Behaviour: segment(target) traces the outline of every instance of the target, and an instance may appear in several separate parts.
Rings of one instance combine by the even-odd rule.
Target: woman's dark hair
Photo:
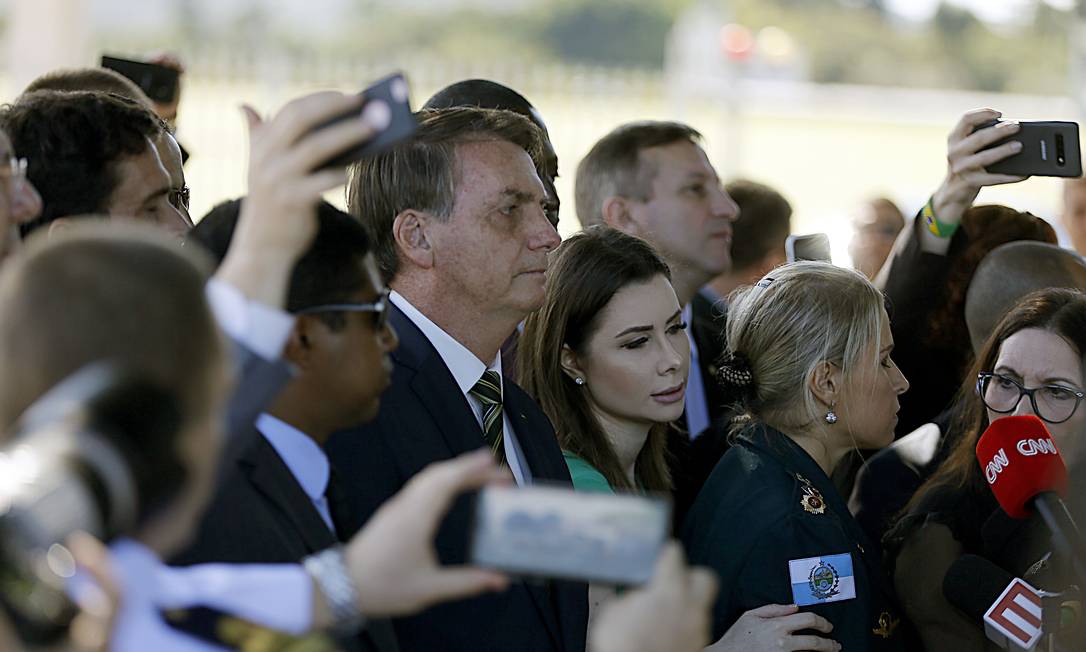
[[[902,514],[925,510],[921,507],[941,492],[965,493],[976,496],[990,496],[989,488],[975,457],[975,450],[978,439],[989,425],[986,409],[976,390],[977,374],[993,370],[1003,344],[1009,337],[1022,330],[1033,328],[1046,330],[1059,336],[1067,342],[1080,358],[1086,353],[1086,295],[1076,290],[1057,288],[1049,288],[1028,294],[1002,319],[986,342],[962,384],[952,411],[954,415],[945,436],[957,437],[945,460],[909,501]]]
[[[947,255],[950,262],[942,303],[932,316],[930,329],[924,339],[929,346],[938,349],[954,367],[956,377],[966,370],[973,358],[973,352],[965,317],[965,305],[968,288],[977,269],[984,257],[999,246],[1012,242],[1029,240],[1057,244],[1057,237],[1051,225],[1031,213],[1018,211],[1002,205],[984,205],[968,208],[962,218],[960,228],[965,237],[955,238]]]
[[[671,491],[671,484],[666,458],[667,424],[658,424],[652,427],[635,465],[636,487],[631,485],[606,434],[591,409],[585,388],[577,385],[564,373],[561,363],[562,346],[568,346],[577,354],[583,354],[586,344],[599,327],[599,315],[618,291],[629,285],[648,281],[660,274],[670,280],[670,271],[658,254],[644,241],[607,227],[594,226],[569,238],[554,253],[549,267],[543,306],[527,318],[518,349],[519,383],[541,406],[553,424],[562,448],[579,456],[599,471],[613,488],[626,490]]]

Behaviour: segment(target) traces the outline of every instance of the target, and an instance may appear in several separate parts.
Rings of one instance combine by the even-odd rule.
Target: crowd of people
[[[720,180],[694,126],[651,120],[615,126],[576,167],[574,216],[557,197],[558,160],[541,113],[517,91],[484,79],[452,83],[424,103],[412,137],[340,169],[323,163],[379,134],[390,122],[389,106],[333,91],[300,97],[268,119],[243,106],[250,142],[248,193],[192,219],[182,153],[172,129],[178,106],[157,107],[132,83],[111,71],[90,68],[47,73],[0,111],[0,420],[5,434],[50,390],[88,365],[105,361],[135,373],[175,397],[174,425],[132,443],[138,454],[131,522],[104,537],[78,533],[63,542],[79,566],[66,585],[78,615],[47,647],[22,635],[18,613],[0,611],[0,646],[5,650],[295,650],[596,652],[826,650],[986,650],[986,625],[943,595],[943,579],[962,555],[978,555],[1038,588],[1058,592],[1079,581],[1040,519],[1011,519],[993,496],[974,452],[988,425],[1007,416],[1033,415],[1042,421],[1071,468],[1070,511],[1082,509],[1076,462],[1085,460],[1086,263],[1043,219],[1007,206],[973,205],[982,187],[1024,180],[984,169],[1020,151],[1015,124],[989,108],[967,112],[949,133],[946,178],[910,221],[886,198],[873,199],[856,217],[852,269],[817,261],[786,262],[792,208],[782,191],[750,180]],[[571,491],[670,496],[674,523],[650,581],[641,587],[522,577],[470,565],[473,491],[489,484],[562,486]],[[1059,224],[1074,247],[1086,247],[1086,183],[1068,180]],[[323,193],[346,186],[346,213],[321,200]],[[558,219],[579,221],[583,230],[561,241]],[[1074,623],[1052,645],[1082,644]]]

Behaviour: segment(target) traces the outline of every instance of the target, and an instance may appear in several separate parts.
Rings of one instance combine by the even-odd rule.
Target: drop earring
[[[834,409],[835,406],[831,404],[830,408],[827,412],[825,416],[825,421],[830,425],[834,424],[838,421],[838,417],[835,412]]]

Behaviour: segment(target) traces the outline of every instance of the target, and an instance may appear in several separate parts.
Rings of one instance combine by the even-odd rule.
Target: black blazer
[[[204,514],[196,537],[186,550],[170,561],[174,566],[210,562],[245,563],[295,563],[307,556],[333,546],[339,543],[285,463],[267,440],[251,425],[245,436],[248,444],[237,456],[227,461],[227,470],[212,502]],[[384,620],[372,620],[360,636],[338,642],[346,651],[391,652],[398,650],[390,624]]]
[[[788,566],[790,561],[848,553],[853,567],[856,598],[807,606],[800,610],[817,613],[835,625],[829,636],[851,651],[918,649],[908,645],[908,636],[883,569],[879,544],[868,540],[825,473],[805,451],[785,435],[759,423],[744,431],[716,467],[687,517],[682,538],[691,563],[711,567],[718,575],[721,588],[713,611],[713,641],[723,635],[745,611],[771,603],[788,604],[795,599]]]
[[[896,436],[900,437],[931,421],[948,407],[962,381],[962,369],[953,361],[960,357],[960,351],[941,351],[926,342],[937,309],[946,302],[946,283],[953,258],[969,244],[964,229],[958,229],[952,237],[950,247],[946,255],[925,252],[921,247],[920,228],[926,228],[918,215],[902,233],[876,281],[886,295],[891,330],[895,343],[893,359],[910,383],[910,389],[899,398],[900,408]]]
[[[367,520],[378,507],[404,486],[406,481],[431,463],[485,446],[483,434],[466,399],[440,356],[421,331],[393,305],[389,319],[399,335],[400,346],[392,355],[394,366],[391,385],[383,395],[378,418],[366,425],[334,435],[327,449],[362,517]],[[393,621],[400,646],[404,651],[455,651],[584,652],[587,623],[587,585],[559,582],[539,583],[516,582],[505,592],[436,606],[416,616]],[[504,408],[516,430],[516,436],[534,480],[572,484],[551,425],[537,404],[508,378],[504,379]],[[438,532],[436,544],[439,557],[444,564],[465,563],[473,511],[468,497],[459,498]]]
[[[703,290],[697,293],[691,303],[691,323],[687,325],[698,350],[699,366],[710,416],[710,425],[692,441],[686,433],[673,430],[669,433],[668,448],[673,491],[673,516],[676,532],[680,528],[686,514],[717,463],[729,447],[728,430],[732,413],[726,406],[728,401],[724,391],[717,379],[717,362],[726,344],[726,303],[713,297]],[[681,425],[685,428],[685,414]]]
[[[726,397],[721,386],[717,380],[717,362],[726,344],[725,328],[726,324],[726,302],[717,301],[704,291],[699,291],[691,301],[691,322],[689,326],[694,341],[698,349],[699,367],[702,377],[711,424],[717,424],[727,417]]]

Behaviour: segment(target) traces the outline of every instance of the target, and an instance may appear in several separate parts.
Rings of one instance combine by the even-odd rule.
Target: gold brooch
[[[803,495],[800,502],[804,510],[809,513],[819,515],[825,513],[825,501],[819,490],[813,487],[810,481],[798,473],[795,477],[803,486]]]
[[[893,616],[888,612],[885,611],[880,614],[878,621],[878,627],[872,630],[874,634],[886,639],[890,638],[900,623],[900,619]]]

